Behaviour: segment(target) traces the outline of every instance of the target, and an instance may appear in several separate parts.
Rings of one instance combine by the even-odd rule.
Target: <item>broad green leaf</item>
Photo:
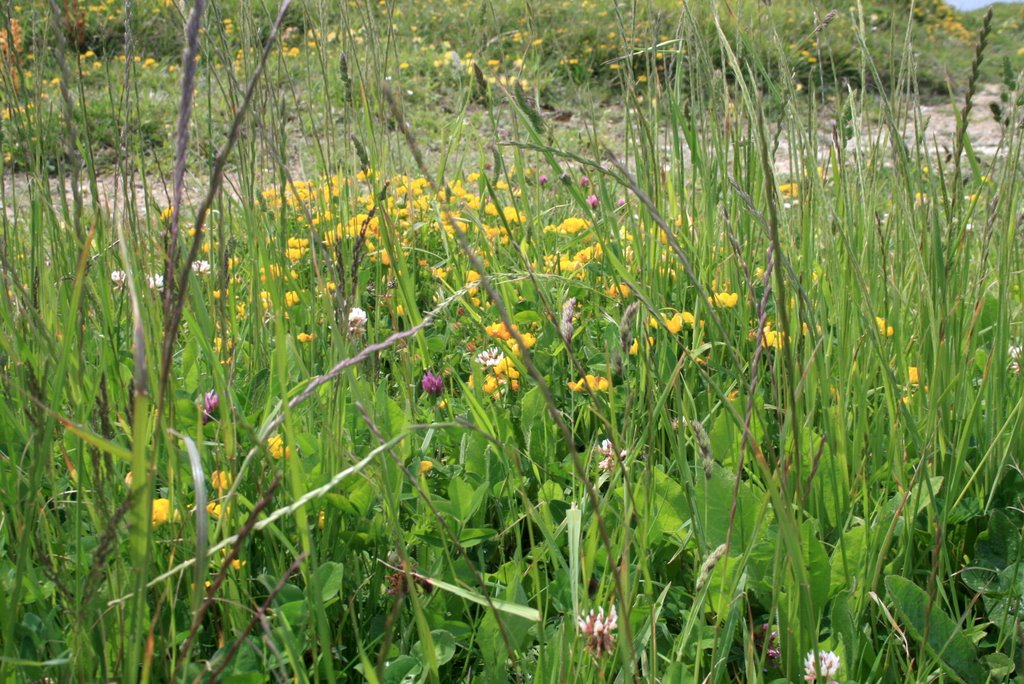
[[[456,641],[454,637],[450,632],[443,630],[433,630],[431,633],[436,662],[438,666],[448,663],[454,656],[456,649]],[[422,642],[418,642],[411,648],[411,655],[419,661],[422,662],[424,658],[421,652],[422,648]]]
[[[930,601],[928,593],[908,579],[890,574],[885,580],[887,592],[908,632],[919,641],[925,639],[928,649],[942,664],[947,673],[968,684],[985,681],[986,677],[972,642],[940,606]]]
[[[339,592],[342,586],[343,580],[343,566],[339,563],[331,561],[327,561],[322,563],[316,570],[315,575],[320,589],[322,602],[328,601],[336,596]]]

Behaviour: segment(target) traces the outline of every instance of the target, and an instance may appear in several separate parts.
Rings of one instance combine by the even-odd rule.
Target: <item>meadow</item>
[[[1022,126],[1024,122],[1024,11],[1012,5],[961,15],[939,0],[862,3],[470,0],[402,1],[29,0],[0,7],[0,402],[0,682],[797,682],[1024,682],[1024,383]],[[921,112],[948,111],[948,131]]]

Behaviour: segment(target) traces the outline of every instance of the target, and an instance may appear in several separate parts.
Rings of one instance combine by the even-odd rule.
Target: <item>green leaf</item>
[[[683,488],[668,475],[658,468],[653,468],[653,474],[654,484],[653,491],[648,495],[653,497],[651,509],[654,518],[659,524],[661,530],[668,534],[672,534],[680,537],[684,536],[683,527],[690,517]]]
[[[463,523],[467,522],[478,509],[486,495],[487,487],[482,485],[476,489],[460,478],[453,478],[449,484],[448,495],[452,505],[452,512]]]
[[[431,634],[436,662],[438,666],[448,663],[454,656],[456,649],[456,641],[454,637],[450,632],[443,630],[432,630]],[[424,659],[421,652],[422,648],[422,642],[418,642],[411,648],[411,653],[413,657],[420,661]]]
[[[315,575],[318,584],[320,588],[322,602],[326,602],[335,597],[341,589],[343,580],[343,566],[338,562],[328,561],[321,564],[316,570]]]
[[[937,605],[931,602],[927,593],[907,578],[889,574],[885,580],[887,592],[909,633],[919,641],[926,639],[928,650],[939,660],[946,672],[961,681],[970,683],[985,681],[986,675],[971,641],[952,619]]]
[[[706,479],[702,476],[698,477],[695,484],[695,503],[706,545],[712,549],[725,542],[729,534],[730,523],[733,528],[731,540],[734,548],[745,549],[752,540],[763,498],[763,494],[754,490],[751,486],[744,482],[736,486],[735,476],[716,464],[712,468],[712,478]],[[735,514],[732,513],[735,499]]]
[[[383,677],[384,684],[400,684],[408,677],[418,675],[422,670],[422,665],[418,660],[410,656],[402,655],[390,662],[386,667]]]
[[[494,609],[535,622],[540,622],[541,616],[539,611],[531,607],[492,597],[489,604],[487,599],[478,592],[467,589],[433,578],[427,578],[432,586],[479,605],[486,607],[493,605]]]
[[[479,544],[497,535],[497,531],[491,528],[466,528],[459,536],[460,544],[466,549]]]
[[[868,528],[865,524],[852,528],[845,533],[833,552],[830,561],[830,595],[834,595],[838,592],[847,587],[855,586],[856,580],[864,571],[863,567],[867,548]]]

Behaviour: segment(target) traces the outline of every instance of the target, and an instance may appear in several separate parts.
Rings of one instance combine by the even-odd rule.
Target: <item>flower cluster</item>
[[[615,637],[614,633],[617,628],[617,612],[614,604],[606,617],[603,607],[599,608],[597,612],[591,610],[588,615],[578,618],[577,625],[579,630],[586,638],[586,649],[595,657],[600,657],[612,653],[615,645]]]

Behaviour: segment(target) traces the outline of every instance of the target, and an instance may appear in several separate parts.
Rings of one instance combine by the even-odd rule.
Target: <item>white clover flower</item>
[[[211,271],[211,266],[209,262],[205,260],[199,260],[192,263],[192,269],[195,274],[202,276],[208,275]]]
[[[348,326],[349,334],[354,336],[365,333],[368,317],[367,313],[362,309],[358,307],[353,307],[350,311],[348,317]]]
[[[486,367],[494,367],[500,364],[505,358],[503,353],[496,347],[492,347],[479,353],[476,357],[476,362]]]
[[[577,618],[577,625],[580,632],[587,637],[586,649],[594,656],[599,657],[614,651],[615,639],[613,632],[617,629],[617,613],[614,604],[606,617],[602,606],[596,613],[592,609],[587,616]]]
[[[819,676],[822,677],[820,681],[833,682],[832,676],[836,674],[840,666],[840,659],[833,651],[819,651],[816,658],[813,650],[806,655],[804,663],[805,671],[805,681],[813,682],[818,681]]]
[[[158,291],[163,291],[164,285],[164,276],[161,274],[151,274],[146,277],[147,286]]]
[[[115,288],[119,289],[123,288],[126,282],[127,278],[127,272],[119,270],[111,271],[110,277],[113,284]]]

